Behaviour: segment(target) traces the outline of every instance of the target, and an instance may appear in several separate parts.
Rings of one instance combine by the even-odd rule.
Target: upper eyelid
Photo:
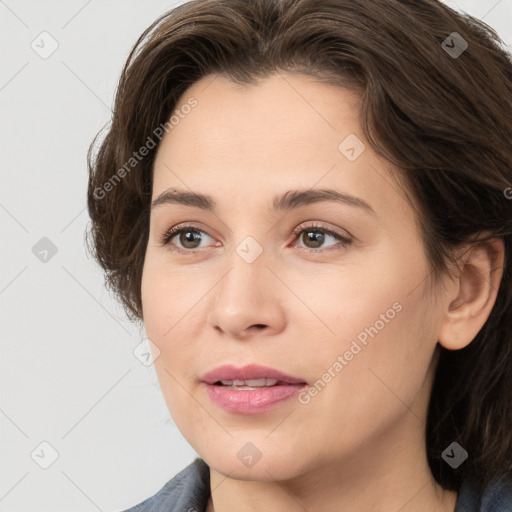
[[[331,228],[317,224],[316,221],[303,221],[306,222],[311,222],[314,224],[304,225],[299,225],[291,231],[294,233],[299,233],[303,230],[310,229],[315,229],[327,231],[334,234],[338,236],[343,236],[342,232],[338,234],[335,228]],[[182,230],[188,229],[201,232],[213,238],[206,230],[191,224],[181,224],[181,223],[165,230],[164,235],[173,232],[178,233]],[[353,237],[347,231],[347,236]]]
[[[179,234],[179,232],[188,229],[192,231],[197,231],[203,233],[212,238],[215,238],[206,231],[206,230],[193,225],[186,224],[182,225],[183,224],[176,224],[178,225],[172,227],[168,229],[164,232],[164,236],[165,236],[169,233],[174,232],[174,235]]]

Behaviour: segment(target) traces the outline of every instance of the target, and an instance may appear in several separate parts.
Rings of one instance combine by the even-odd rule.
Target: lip
[[[202,381],[208,384],[213,384],[216,382],[223,380],[236,380],[234,379],[245,380],[263,378],[267,378],[276,379],[281,382],[287,384],[307,384],[304,380],[300,378],[288,375],[273,368],[255,364],[251,364],[239,368],[232,365],[222,365],[208,372],[202,377]]]
[[[295,396],[308,384],[302,379],[291,376],[272,368],[258,365],[252,364],[240,368],[230,365],[224,365],[216,368],[205,374],[202,379],[210,399],[218,406],[229,412],[248,415],[261,413],[274,408]],[[269,378],[278,380],[277,385],[252,389],[236,389],[214,384],[222,380],[246,380],[259,378]]]

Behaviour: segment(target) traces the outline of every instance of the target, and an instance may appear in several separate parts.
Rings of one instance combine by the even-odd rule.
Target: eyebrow
[[[281,195],[274,197],[272,203],[272,211],[276,211],[290,210],[315,203],[331,201],[340,203],[360,208],[375,216],[376,212],[367,202],[358,197],[331,189],[308,189],[306,190],[291,190]],[[176,189],[168,189],[160,194],[151,204],[151,211],[159,206],[166,204],[180,204],[199,208],[205,210],[214,212],[216,208],[216,204],[213,198],[207,195]]]

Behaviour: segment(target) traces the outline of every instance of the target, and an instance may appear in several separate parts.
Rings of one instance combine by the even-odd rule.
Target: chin
[[[203,451],[200,455],[210,468],[226,476],[240,480],[270,481],[291,479],[298,475],[301,464],[296,458],[297,447],[292,448],[290,454],[278,448],[262,448],[259,455],[255,448],[249,444],[243,443],[241,449],[237,446],[241,443],[234,442],[231,449],[212,451],[211,449]]]

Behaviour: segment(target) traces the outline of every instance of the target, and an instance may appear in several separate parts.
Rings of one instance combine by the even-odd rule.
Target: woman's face
[[[154,364],[166,402],[178,428],[200,456],[213,468],[234,478],[268,480],[290,478],[323,467],[368,467],[384,458],[424,460],[423,434],[433,368],[432,362],[441,320],[442,301],[434,301],[428,292],[429,270],[411,207],[391,177],[387,162],[375,154],[363,136],[358,119],[358,96],[302,75],[279,74],[252,86],[238,86],[220,76],[199,81],[184,94],[178,106],[179,120],[163,138],[156,157],[152,200],[162,199],[152,208],[142,283],[143,312],[147,336],[161,351]],[[254,363],[296,378],[298,384],[279,379],[275,386],[263,388],[255,381],[249,389],[204,383],[205,375],[223,364],[240,368]],[[185,227],[184,232],[169,236],[167,245],[162,242],[171,227]],[[191,194],[186,201],[170,200],[179,193]],[[270,370],[246,376],[272,378]],[[230,372],[211,378],[229,380]],[[194,108],[181,108],[194,98]],[[195,193],[210,198],[190,200]]]

